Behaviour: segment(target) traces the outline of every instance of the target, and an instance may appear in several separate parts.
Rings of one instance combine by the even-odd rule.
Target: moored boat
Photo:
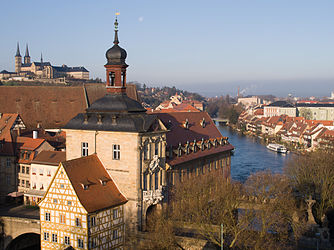
[[[286,147],[283,146],[283,145],[271,143],[267,145],[267,148],[276,152],[281,153],[286,153],[287,151]]]

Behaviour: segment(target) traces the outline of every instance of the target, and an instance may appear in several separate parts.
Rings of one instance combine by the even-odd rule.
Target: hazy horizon
[[[243,0],[233,1],[225,0],[199,1],[189,0],[179,1],[171,0],[167,2],[150,0],[140,1],[127,1],[103,0],[96,2],[87,0],[59,1],[55,4],[49,1],[37,0],[32,2],[26,1],[5,1],[2,5],[2,13],[0,21],[4,24],[0,46],[0,70],[14,71],[14,56],[16,52],[16,43],[20,43],[21,55],[24,56],[27,42],[32,61],[39,61],[41,52],[45,61],[49,61],[52,65],[85,66],[90,72],[90,78],[105,78],[105,51],[113,45],[115,11],[119,11],[119,36],[120,44],[128,53],[127,62],[129,66],[127,76],[128,81],[136,81],[154,86],[168,85],[199,92],[204,95],[213,96],[227,93],[236,96],[238,86],[248,94],[271,94],[279,96],[285,96],[290,93],[296,96],[329,96],[334,87],[334,34],[332,30],[334,23],[334,1],[289,0],[273,1],[255,0],[251,1]]]

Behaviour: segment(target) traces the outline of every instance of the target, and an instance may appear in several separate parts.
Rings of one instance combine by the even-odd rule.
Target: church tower
[[[28,44],[26,44],[26,50],[24,58],[24,64],[30,64],[31,63],[31,59],[29,55]]]
[[[105,64],[107,80],[106,87],[106,95],[92,103],[84,112],[79,114],[69,121],[63,129],[66,133],[66,159],[70,160],[96,153],[103,165],[129,202],[125,205],[126,223],[132,230],[141,230],[145,227],[147,211],[151,211],[149,207],[161,205],[166,195],[163,191],[167,184],[166,163],[166,136],[167,130],[155,114],[148,114],[140,102],[129,97],[126,92],[126,70],[128,66],[125,61],[127,56],[126,51],[119,46],[118,35],[118,23],[116,17],[115,26],[115,35],[113,45],[106,53],[107,64]]]
[[[15,72],[18,73],[21,71],[22,62],[22,58],[20,54],[19,43],[17,43],[17,51],[15,57]]]
[[[118,26],[117,15],[114,25],[115,25],[115,32],[114,43],[113,47],[106,51],[107,64],[105,65],[106,71],[107,86],[106,87],[108,93],[125,93],[126,89],[126,68],[129,66],[125,62],[127,55],[126,51],[117,44],[119,44],[118,35]]]

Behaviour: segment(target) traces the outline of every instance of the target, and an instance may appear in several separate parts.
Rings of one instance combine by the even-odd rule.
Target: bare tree
[[[328,210],[334,208],[334,152],[329,150],[320,150],[318,151],[304,154],[293,158],[287,165],[285,171],[289,177],[292,184],[298,196],[304,200],[309,198],[310,196],[317,201],[314,207],[315,215],[317,222],[322,222],[322,219]]]
[[[296,244],[296,240],[300,237],[304,230],[303,222],[297,219],[296,216],[301,213],[295,198],[288,178],[281,174],[273,174],[270,172],[264,171],[266,172],[259,172],[250,176],[245,183],[245,193],[253,205],[250,205],[248,209],[253,209],[255,215],[253,219],[252,228],[252,232],[245,237],[253,236],[248,239],[248,246],[254,249],[273,249],[282,248],[286,249]]]

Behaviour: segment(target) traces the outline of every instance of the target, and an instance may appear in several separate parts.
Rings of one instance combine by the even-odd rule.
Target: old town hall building
[[[124,212],[125,222],[130,229],[137,230],[145,230],[147,214],[154,208],[168,205],[168,188],[176,182],[192,176],[214,171],[220,172],[223,178],[230,178],[230,158],[233,146],[228,142],[228,138],[222,136],[209,116],[206,112],[148,113],[139,102],[128,97],[126,93],[126,70],[128,66],[125,61],[127,54],[125,50],[119,46],[118,33],[118,24],[116,18],[114,44],[106,53],[107,63],[105,64],[107,81],[106,86],[106,95],[89,106],[84,113],[80,113],[70,120],[64,128],[66,135],[66,161],[60,165],[57,175],[61,175],[60,169],[63,169],[63,176],[75,161],[80,161],[80,166],[91,165],[90,171],[83,171],[75,175],[81,176],[80,182],[83,189],[88,185],[88,192],[90,187],[101,185],[98,175],[91,173],[95,171],[93,165],[97,164],[96,168],[104,167],[109,176],[110,181],[114,183],[119,191],[113,193],[125,197]],[[90,198],[100,203],[107,199],[106,195],[101,194]],[[43,225],[45,218],[41,216],[41,230],[44,230]],[[71,175],[59,177],[71,181]],[[57,179],[56,176],[50,186],[50,191]],[[75,197],[75,193],[81,202],[80,193],[72,192]],[[86,193],[78,187],[81,195]],[[104,243],[99,241],[97,247]],[[93,156],[95,163],[91,163]],[[79,166],[76,171],[81,171]],[[49,197],[48,191],[45,197]]]

